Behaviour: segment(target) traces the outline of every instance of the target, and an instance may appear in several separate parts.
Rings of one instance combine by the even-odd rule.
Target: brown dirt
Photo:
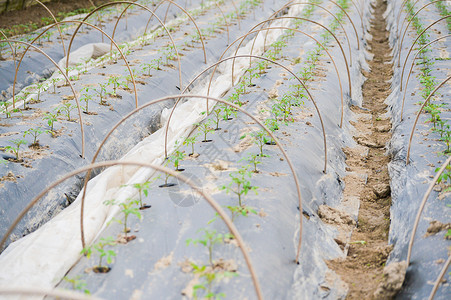
[[[390,130],[391,126],[390,121],[382,116],[386,111],[386,106],[383,102],[390,93],[390,84],[387,80],[393,76],[389,55],[388,33],[385,29],[386,25],[382,15],[386,8],[386,4],[383,0],[379,0],[376,5],[370,33],[374,38],[368,43],[375,58],[369,62],[371,71],[364,75],[368,78],[363,86],[364,106],[365,110],[354,107],[353,111],[358,114],[358,121],[352,124],[356,127],[356,134],[355,139],[359,145],[351,149],[343,149],[347,156],[348,174],[345,178],[344,206],[353,199],[360,204],[357,227],[353,230],[350,240],[347,244],[348,250],[346,258],[329,261],[329,266],[349,285],[349,291],[347,299],[378,299],[382,297],[374,294],[379,284],[384,278],[383,270],[387,257],[392,248],[387,244],[390,221],[389,211],[391,203],[389,177],[387,165],[391,159],[385,155],[385,146],[391,136]]]
[[[37,24],[39,28],[45,26],[41,19],[45,17],[50,17],[49,13],[40,5],[34,5],[23,10],[10,11],[0,14],[0,29],[11,29],[14,25],[25,24],[31,24],[29,23]],[[109,0],[79,0],[75,1],[71,0],[58,0],[44,3],[57,18],[59,12],[66,13],[81,9],[88,9],[92,7],[92,1],[97,7],[105,3],[112,2]],[[28,33],[24,28],[19,31],[15,32],[15,34],[19,34]]]

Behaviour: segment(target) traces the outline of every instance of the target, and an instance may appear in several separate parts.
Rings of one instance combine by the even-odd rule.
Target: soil
[[[23,10],[11,11],[3,12],[0,16],[0,29],[11,29],[14,25],[25,24],[31,24],[29,23],[37,24],[38,28],[47,25],[42,22],[42,18],[46,18],[51,17],[47,11],[40,5],[34,5]],[[93,2],[97,7],[105,3],[112,2],[109,0],[79,0],[75,1],[71,0],[55,0],[44,4],[57,18],[59,13],[67,13],[82,9],[87,9],[91,10]],[[15,30],[15,34],[23,34],[29,32],[26,28]],[[27,23],[23,22],[27,19]],[[8,36],[7,31],[6,34]]]
[[[98,273],[108,273],[111,269],[110,267],[104,266],[97,266],[92,268],[93,272]]]
[[[385,155],[385,146],[391,137],[390,128],[390,120],[385,118],[386,107],[384,101],[390,93],[390,86],[389,79],[393,76],[388,37],[385,20],[382,15],[385,11],[387,5],[385,1],[379,0],[374,8],[374,13],[370,31],[373,38],[368,42],[370,51],[374,54],[373,60],[369,62],[371,72],[363,73],[367,79],[363,87],[363,109],[355,107],[351,108],[357,115],[358,122],[351,123],[356,129],[355,139],[359,146],[351,149],[343,149],[347,157],[348,174],[345,178],[344,203],[348,203],[351,208],[354,200],[357,204],[358,210],[358,218],[357,227],[352,230],[352,235],[344,248],[348,247],[346,258],[329,261],[328,265],[348,284],[349,290],[347,299],[388,299],[394,296],[401,286],[404,279],[405,268],[398,266],[384,269],[385,263],[392,248],[388,243],[388,234],[390,222],[390,207],[391,203],[389,177],[387,165],[391,159]],[[380,289],[375,293],[381,282],[385,282],[385,287]],[[380,292],[389,290],[389,293]]]

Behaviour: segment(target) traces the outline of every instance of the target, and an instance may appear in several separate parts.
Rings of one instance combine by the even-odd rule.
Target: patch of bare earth
[[[391,126],[390,120],[385,118],[386,106],[383,102],[390,93],[390,84],[388,80],[393,76],[391,60],[385,21],[382,16],[386,8],[386,2],[379,0],[374,8],[374,15],[371,25],[370,33],[373,38],[369,43],[370,50],[374,55],[374,59],[369,62],[371,72],[363,74],[368,78],[363,86],[364,110],[353,106],[353,110],[357,115],[357,122],[353,123],[356,130],[354,138],[359,145],[353,149],[343,149],[347,157],[347,175],[344,180],[346,185],[344,192],[343,206],[349,211],[358,211],[358,224],[351,230],[352,234],[348,240],[342,241],[342,247],[347,253],[346,257],[328,262],[329,267],[335,271],[348,285],[349,290],[347,299],[390,299],[396,291],[392,291],[397,284],[392,284],[376,293],[379,283],[391,280],[392,276],[384,272],[385,262],[392,248],[388,244],[388,234],[390,222],[390,209],[391,201],[388,170],[387,165],[391,159],[385,155],[385,146],[391,136],[390,130]],[[401,271],[401,282],[405,278]]]

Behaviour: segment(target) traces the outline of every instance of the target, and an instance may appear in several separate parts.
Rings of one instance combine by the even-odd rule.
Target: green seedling
[[[85,294],[89,295],[91,294],[89,290],[86,287],[87,284],[86,283],[84,280],[80,280],[80,276],[77,276],[73,278],[70,278],[66,276],[63,279],[67,282],[71,284],[73,290],[76,290],[81,291]]]
[[[207,138],[207,134],[215,131],[211,126],[212,121],[213,120],[209,119],[204,122],[200,123],[193,124],[199,127],[197,128],[202,132],[204,136],[204,140],[201,141],[203,142],[210,142],[213,140],[208,140]]]
[[[161,185],[159,185],[160,188],[167,187],[171,187],[177,185],[174,183],[168,183],[168,179],[173,176],[168,173],[164,173],[165,175],[165,183]],[[167,158],[164,163],[164,166],[167,167],[168,167],[170,160],[171,159]]]
[[[451,185],[451,165],[448,164],[445,168],[445,169],[439,177],[437,181],[437,183],[443,183],[449,186]],[[437,172],[441,169],[436,167],[435,172]]]
[[[261,60],[256,63],[257,65],[258,74],[261,75],[265,73],[266,73],[266,69],[268,64],[268,62],[264,60]]]
[[[132,186],[138,190],[139,196],[139,209],[141,210],[146,209],[151,207],[151,205],[146,205],[142,200],[142,194],[144,194],[146,198],[147,196],[148,198],[148,191],[150,188],[150,183],[151,185],[153,181],[147,181],[143,183],[136,183],[132,185]]]
[[[236,88],[235,93],[234,93],[226,100],[229,102],[231,102],[239,106],[240,107],[244,105],[244,102],[241,102],[240,99],[240,95],[241,95],[243,91],[241,87],[241,85],[240,85]]]
[[[257,70],[254,68],[249,68],[245,71],[248,73],[248,76],[245,76],[244,79],[245,84],[250,87],[253,86],[255,86],[252,81],[254,78],[260,78],[260,74],[253,71]]]
[[[228,105],[224,104],[220,106],[223,112],[222,117],[223,120],[228,121],[226,120],[231,120],[233,119],[232,116],[235,117],[236,117],[237,113],[236,110],[235,110],[231,107]]]
[[[121,202],[117,202],[117,201],[113,199],[111,200],[107,200],[103,203],[106,205],[118,205],[121,209],[121,211],[123,215],[123,220],[118,219],[114,219],[115,221],[124,226],[123,231],[126,242],[128,242],[136,238],[136,236],[134,235],[128,236],[129,231],[130,233],[130,228],[127,226],[129,217],[131,215],[135,215],[140,220],[142,216],[138,208],[139,202],[138,200],[130,199],[125,200],[127,201]]]
[[[271,130],[273,132],[277,130],[279,130],[279,125],[276,118],[269,118],[265,120],[265,126],[267,126],[269,130]]]
[[[5,113],[6,118],[10,118],[11,117],[11,113],[8,109],[8,104],[5,100],[5,102],[0,102],[0,106],[2,106],[2,112]]]
[[[259,154],[261,157],[268,156],[263,153],[263,147],[265,144],[269,144],[271,143],[271,139],[269,139],[266,131],[262,129],[257,131],[249,133],[248,133],[240,137],[240,139],[242,139],[249,135],[251,136],[254,143],[255,144],[257,145],[260,151],[260,154]]]
[[[213,286],[215,282],[219,282],[223,278],[238,276],[235,272],[221,271],[217,271],[213,268],[205,266],[206,265],[200,266],[195,265],[197,264],[191,263],[193,269],[193,273],[199,275],[200,279],[204,279],[202,282],[193,286],[193,290],[192,297],[197,300],[199,297],[200,290],[205,292],[203,299],[215,299],[217,300],[225,298],[226,295],[223,293],[213,293]]]
[[[53,94],[57,93],[56,92],[56,89],[58,80],[59,79],[54,77],[52,78],[51,79],[51,80],[53,88]]]
[[[151,70],[158,70],[158,68],[156,64],[152,63],[144,63],[142,67],[142,69],[144,72],[148,72],[145,74],[149,77],[151,77]]]
[[[106,103],[105,99],[106,93],[106,88],[108,84],[106,83],[99,83],[99,85],[98,87],[93,89],[93,91],[99,95],[100,100],[99,104],[101,105],[105,105]]]
[[[57,114],[61,114],[65,116],[66,116],[68,122],[72,121],[71,116],[71,111],[75,109],[76,107],[76,106],[68,102],[67,102],[65,103],[64,103],[58,107],[56,109]]]
[[[14,154],[16,158],[16,160],[19,160],[20,158],[20,146],[23,144],[27,144],[27,142],[25,140],[21,139],[14,139],[16,140],[11,140],[9,141],[15,145],[13,146],[6,146],[5,149],[6,151]]]
[[[252,172],[249,171],[249,166],[245,166],[228,175],[231,177],[231,181],[228,185],[224,185],[219,189],[225,190],[227,194],[231,193],[235,194],[238,198],[238,202],[239,206],[243,206],[242,199],[243,201],[243,197],[247,195],[250,190],[254,191],[257,195],[257,187],[251,185],[250,180],[249,180],[252,176]]]
[[[94,251],[98,253],[99,259],[98,265],[93,268],[93,271],[97,273],[106,273],[110,271],[110,267],[102,265],[102,261],[105,256],[107,264],[111,264],[113,261],[113,257],[116,257],[116,252],[111,249],[106,249],[107,246],[115,246],[116,244],[115,240],[111,236],[106,238],[101,238],[99,242],[93,245],[85,247],[80,253],[86,255],[88,259],[89,259]]]
[[[185,170],[180,168],[179,169],[180,163],[180,161],[187,155],[182,151],[177,150],[173,152],[169,158],[169,159],[174,165],[175,171],[179,171],[180,172]]]
[[[216,126],[214,130],[216,131],[221,129],[220,127],[219,129],[219,124],[221,117],[221,113],[222,111],[220,107],[218,108],[213,110],[213,112],[212,112],[215,118],[214,117],[214,122]]]
[[[80,101],[82,101],[86,103],[84,108],[84,112],[87,114],[89,114],[89,101],[90,101],[94,100],[92,99],[92,95],[88,94],[84,94],[80,97]]]
[[[244,158],[239,160],[242,161],[247,161],[254,166],[254,170],[251,172],[258,173],[260,172],[257,169],[257,165],[262,163],[261,160],[261,156],[257,154],[250,153]]]
[[[43,82],[39,82],[36,84],[37,90],[37,100],[35,101],[40,102],[40,96],[42,89],[44,85],[44,83]]]
[[[213,229],[214,230],[210,230],[203,228],[197,231],[199,232],[203,232],[203,236],[201,238],[197,239],[189,239],[185,240],[187,245],[193,244],[191,245],[203,245],[207,250],[208,251],[209,263],[212,268],[214,268],[213,255],[213,249],[215,245],[223,244],[225,238],[231,238],[232,236],[230,233],[226,234],[217,233],[217,231]]]
[[[43,133],[49,133],[49,130],[44,130],[40,127],[36,128],[31,128],[24,132],[23,137],[29,135],[33,137],[33,143],[30,145],[39,145],[39,140],[37,139],[39,135],[40,135]]]
[[[440,139],[442,141],[446,143],[447,149],[443,152],[446,154],[447,154],[451,153],[450,144],[451,146],[451,133],[450,126],[451,125],[447,124],[443,126],[445,127],[444,128],[443,133]]]
[[[251,213],[257,215],[257,212],[255,208],[244,205],[242,206],[227,206],[227,207],[231,213],[231,218],[233,223],[234,222],[237,216],[241,215],[246,217]]]
[[[195,154],[194,143],[195,145],[196,141],[197,135],[193,135],[193,136],[188,137],[184,140],[183,145],[191,145],[191,150],[192,150],[190,154],[187,155],[191,156]]]
[[[117,95],[116,93],[117,87],[118,89],[120,82],[119,84],[120,76],[113,76],[109,78],[108,85],[112,85],[113,89],[113,95]]]
[[[47,124],[49,125],[51,133],[52,132],[54,132],[54,123],[58,121],[57,116],[58,118],[58,113],[54,114],[50,112],[48,112],[44,115],[43,120],[47,120]]]

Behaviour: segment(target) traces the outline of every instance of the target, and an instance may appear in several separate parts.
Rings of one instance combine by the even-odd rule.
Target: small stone
[[[384,198],[389,196],[391,191],[390,186],[391,185],[384,183],[380,183],[382,184],[377,184],[373,186],[373,191],[377,198]]]

